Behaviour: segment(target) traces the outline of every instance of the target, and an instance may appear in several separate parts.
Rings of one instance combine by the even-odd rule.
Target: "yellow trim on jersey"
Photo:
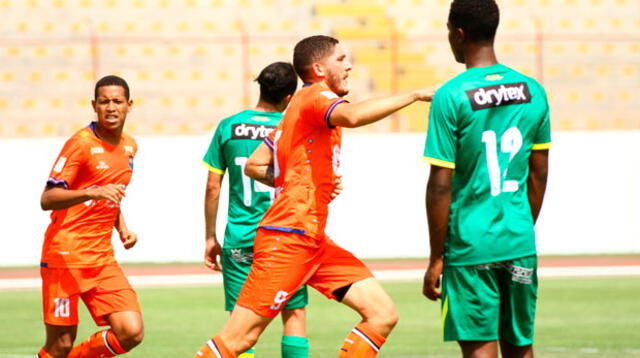
[[[208,168],[208,170],[212,172],[217,174],[222,175],[224,174],[224,170],[221,170],[212,166],[205,161],[203,159],[202,163],[204,166]]]
[[[551,146],[551,142],[546,143],[534,144],[531,149],[534,150],[546,150],[550,148]]]
[[[442,307],[441,321],[443,336],[444,338],[445,330],[445,322],[448,311],[449,305],[448,296],[445,296],[444,301],[444,303]]]
[[[455,169],[455,163],[441,160],[434,158],[424,156],[424,161],[430,164],[434,165],[451,169]]]

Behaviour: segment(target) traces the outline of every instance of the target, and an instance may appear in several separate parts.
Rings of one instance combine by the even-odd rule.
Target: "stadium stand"
[[[129,132],[144,135],[208,134],[219,120],[255,102],[258,90],[250,81],[261,67],[276,60],[290,60],[292,47],[299,38],[316,33],[332,34],[343,40],[355,66],[351,74],[352,100],[441,83],[464,69],[453,62],[446,38],[446,17],[450,0],[328,0],[320,2],[301,0],[28,0],[22,1],[0,0],[0,10],[6,16],[0,27],[0,137],[67,136],[93,118],[88,96],[96,79],[108,73],[123,75],[130,83],[136,107],[128,125]],[[497,45],[499,60],[540,80],[548,90],[555,129],[594,130],[640,128],[640,3],[636,0],[514,0],[501,3],[503,19]],[[425,131],[428,105],[419,104],[399,112],[393,120],[379,122],[363,131]]]

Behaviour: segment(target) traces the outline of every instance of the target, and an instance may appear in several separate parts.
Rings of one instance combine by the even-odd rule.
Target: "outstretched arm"
[[[274,187],[274,163],[273,159],[274,153],[263,141],[256,149],[249,158],[245,166],[244,173],[249,177],[271,187]]]
[[[331,114],[329,120],[331,125],[352,128],[363,126],[378,121],[403,108],[417,101],[430,101],[435,91],[431,88],[426,88],[402,94],[399,94],[387,97],[371,99],[356,103],[344,103],[337,106]]]
[[[440,277],[442,273],[443,265],[444,245],[448,227],[451,199],[451,181],[453,170],[448,168],[432,165],[426,191],[426,201],[427,219],[429,228],[430,250],[430,259],[429,266],[424,278],[423,289],[423,294],[431,300],[435,300],[441,296],[440,288]]]
[[[219,260],[222,251],[216,235],[216,227],[219,199],[223,175],[209,171],[206,185],[204,209],[205,209],[205,253],[204,258],[205,266],[213,270],[221,271],[221,266]]]
[[[118,204],[125,195],[125,191],[123,185],[109,184],[104,186],[85,189],[73,190],[69,190],[59,186],[46,186],[41,196],[41,208],[44,210],[58,210],[65,209],[77,204],[82,203],[88,200],[99,200],[106,199]]]
[[[536,222],[540,212],[546,188],[548,172],[548,158],[549,150],[535,150],[532,151],[529,163],[530,169],[529,175],[527,181],[527,186],[528,190],[527,194],[530,205],[534,223]]]

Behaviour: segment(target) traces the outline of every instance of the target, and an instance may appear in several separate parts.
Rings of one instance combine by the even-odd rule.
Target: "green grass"
[[[581,357],[640,357],[640,278],[619,278],[541,279],[535,349],[538,357],[564,358]],[[189,287],[185,288],[146,288],[138,290],[142,306],[146,332],[145,341],[127,357],[192,357],[196,350],[223,325],[228,316],[223,310],[222,287]],[[456,343],[442,343],[439,305],[421,297],[420,282],[406,283],[385,283],[386,288],[393,298],[400,312],[401,320],[379,357],[460,357]],[[33,357],[44,341],[44,329],[41,319],[40,291],[33,291],[0,292],[0,306],[2,321],[0,332],[0,357],[10,358]],[[312,290],[311,303],[308,309],[309,333],[311,344],[311,357],[335,357],[345,335],[359,318],[345,306],[327,300]],[[267,330],[256,348],[259,357],[279,357],[280,323],[275,321]],[[87,312],[82,310],[78,338],[82,339],[97,330]]]

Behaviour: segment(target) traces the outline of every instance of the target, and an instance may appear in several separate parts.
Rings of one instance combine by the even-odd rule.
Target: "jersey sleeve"
[[[455,164],[457,141],[456,132],[457,130],[456,113],[448,92],[440,90],[436,92],[433,98],[429,113],[429,120],[424,155],[424,159],[427,163],[438,166],[454,169]]]
[[[224,125],[220,124],[217,128],[207,151],[203,159],[203,163],[211,172],[216,173],[222,175],[225,171],[227,166],[225,162],[222,150]]]
[[[546,94],[543,88],[540,88],[541,93],[544,101],[545,108],[541,122],[536,133],[532,150],[548,150],[551,146],[551,137],[550,114],[550,110]]]
[[[275,150],[274,149],[274,145],[276,132],[280,129],[281,129],[282,124],[282,122],[278,124],[278,125],[274,130],[270,132],[268,136],[263,140],[264,142],[271,151]]]
[[[324,126],[332,129],[336,127],[330,124],[330,117],[334,109],[341,103],[349,103],[345,99],[340,97],[329,89],[318,92],[313,100],[312,113],[308,118],[312,118],[313,123],[311,124],[318,126]]]
[[[65,144],[54,164],[46,184],[48,186],[61,186],[68,190],[71,186],[72,187],[80,169],[83,166],[87,159],[86,149],[78,138],[70,138]]]

